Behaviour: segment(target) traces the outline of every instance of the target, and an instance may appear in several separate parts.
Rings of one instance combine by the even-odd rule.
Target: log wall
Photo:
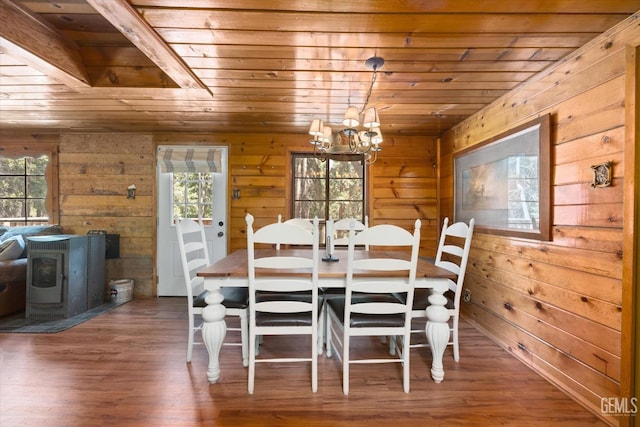
[[[625,141],[625,45],[640,45],[640,30],[632,18],[599,37],[528,83],[512,91],[450,131],[443,137],[441,163],[441,215],[453,216],[453,158],[456,153],[546,113],[551,115],[552,171],[552,241],[544,242],[474,233],[465,286],[471,293],[471,303],[463,305],[462,313],[509,351],[613,425],[628,422],[622,417],[605,417],[601,410],[601,398],[621,397],[621,349],[622,269],[624,153]],[[613,161],[613,183],[611,187],[591,189],[593,173],[589,165]],[[461,359],[470,350],[461,343]]]

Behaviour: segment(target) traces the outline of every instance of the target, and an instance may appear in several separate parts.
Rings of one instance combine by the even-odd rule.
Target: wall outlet
[[[470,303],[471,301],[471,291],[467,289],[463,290],[463,301],[466,303]]]

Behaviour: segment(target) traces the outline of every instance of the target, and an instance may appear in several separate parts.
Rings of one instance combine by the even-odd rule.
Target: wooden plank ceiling
[[[72,130],[307,133],[311,119],[318,118],[338,129],[348,104],[363,108],[373,73],[365,65],[366,59],[377,55],[386,61],[378,71],[368,104],[379,110],[383,134],[434,135],[443,132],[639,10],[640,0],[536,0],[521,2],[510,0],[449,0],[431,1],[401,0],[57,0],[0,0],[0,129],[39,128]]]

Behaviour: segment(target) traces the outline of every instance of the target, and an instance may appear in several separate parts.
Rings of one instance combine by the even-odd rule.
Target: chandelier
[[[365,66],[373,71],[371,80],[364,104],[361,110],[349,104],[342,123],[345,127],[334,135],[331,127],[324,124],[322,120],[313,119],[308,133],[313,137],[310,143],[314,145],[314,153],[324,161],[328,158],[334,158],[342,154],[352,154],[363,155],[367,164],[373,164],[377,160],[378,152],[383,149],[379,146],[383,141],[378,113],[374,107],[367,107],[377,75],[377,70],[384,65],[384,59],[380,57],[371,57],[365,61]],[[362,129],[358,130],[361,115],[362,119]]]

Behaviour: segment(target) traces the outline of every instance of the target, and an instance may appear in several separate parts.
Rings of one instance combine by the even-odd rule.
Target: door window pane
[[[181,218],[201,219],[204,224],[212,224],[213,208],[212,204],[213,198],[213,173],[172,173],[173,185],[173,212],[172,216],[175,220],[176,215]]]

